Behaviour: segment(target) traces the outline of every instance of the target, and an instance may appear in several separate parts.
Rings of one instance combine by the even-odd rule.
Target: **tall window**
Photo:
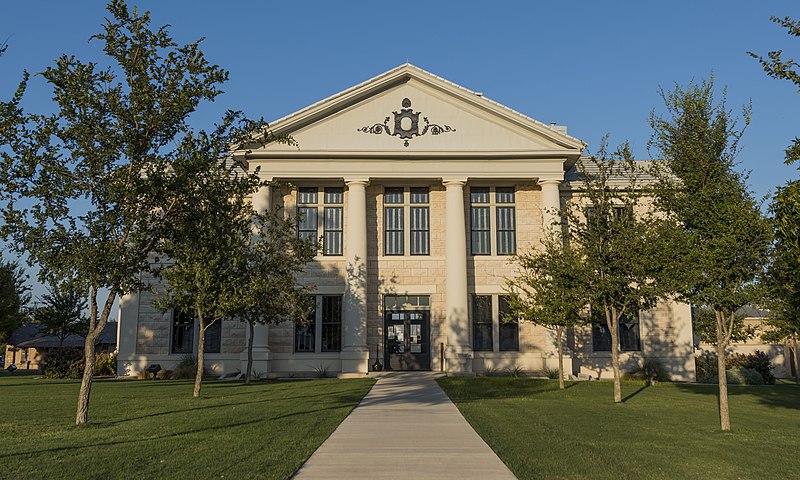
[[[404,189],[401,187],[391,188],[387,187],[384,192],[384,255],[404,255],[404,209],[403,205],[404,195]]]
[[[322,296],[322,351],[341,351],[342,312],[342,296]]]
[[[318,192],[316,187],[301,187],[298,191],[298,217],[299,215],[298,235],[303,239],[317,240],[318,236]]]
[[[621,351],[641,351],[640,325],[638,313],[630,316],[624,315],[618,320],[619,347]],[[593,351],[611,351],[612,347],[611,342],[611,334],[603,314],[593,315],[592,328],[592,339]]]
[[[299,187],[297,196],[299,223],[297,232],[302,239],[319,239],[320,220],[321,218],[322,236],[322,254],[328,256],[338,256],[343,254],[343,187],[326,187],[322,196],[323,201],[319,203],[320,191],[319,187]]]
[[[325,188],[324,199],[324,223],[323,228],[324,232],[323,239],[323,254],[326,255],[338,256],[343,254],[343,206],[327,206],[330,205],[343,205],[343,189],[339,187],[336,188]]]
[[[499,320],[499,351],[519,351],[519,326],[518,319],[512,313],[512,312],[506,296],[499,296],[498,300]]]
[[[204,351],[207,353],[221,353],[222,333],[222,320],[220,319],[211,324],[206,328],[204,342]]]
[[[516,253],[516,237],[515,200],[515,191],[514,187],[496,187],[496,194],[497,242],[497,255],[512,255]]]
[[[492,297],[489,295],[473,295],[472,315],[473,325],[473,350],[478,351],[492,351],[493,347],[492,324]]]
[[[430,233],[429,190],[427,187],[414,187],[410,189],[410,217],[411,221],[410,230],[411,236],[410,243],[411,255],[430,255]]]
[[[491,255],[491,246],[490,237],[491,233],[490,216],[490,195],[488,187],[472,187],[470,191],[471,215],[471,251],[472,255]]]
[[[317,311],[315,303],[315,307],[309,314],[306,324],[296,323],[295,326],[295,352],[315,352],[316,326],[316,313]]]
[[[174,310],[172,317],[172,339],[170,353],[175,354],[193,353],[193,343],[194,315]]]
[[[342,295],[319,295],[313,297],[315,307],[309,314],[306,324],[295,323],[295,352],[332,352],[341,350],[342,326]]]

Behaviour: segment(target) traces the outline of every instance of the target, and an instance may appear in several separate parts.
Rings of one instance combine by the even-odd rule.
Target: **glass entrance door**
[[[385,362],[387,369],[396,370],[430,370],[430,344],[429,339],[430,311],[387,311],[385,315]]]

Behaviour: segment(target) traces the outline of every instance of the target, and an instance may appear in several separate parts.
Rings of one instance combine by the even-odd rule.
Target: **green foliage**
[[[772,364],[765,352],[757,351],[753,354],[734,354],[727,357],[726,360],[727,371],[735,371],[736,379],[741,380],[743,375],[749,376],[745,382],[740,381],[739,384],[759,385],[775,383],[775,378],[772,372]],[[712,352],[704,352],[702,355],[695,357],[696,375],[698,382],[705,383],[716,383],[718,379],[717,355]],[[759,380],[754,380],[750,377],[750,372],[755,372],[759,376]],[[728,376],[728,383],[733,383],[729,373]],[[748,370],[743,374],[739,370]]]
[[[560,375],[559,369],[555,368],[545,367],[543,371],[544,374],[548,379],[555,380],[559,379]]]
[[[526,376],[527,374],[526,370],[522,367],[517,365],[515,365],[506,369],[506,373],[511,377],[514,378],[518,378]]]
[[[190,355],[184,355],[180,360],[173,370],[170,378],[174,380],[183,379],[191,379],[195,378],[198,364],[197,357]]]
[[[707,351],[695,357],[696,381],[702,383],[712,383],[711,378],[716,378],[718,371],[718,367],[716,354]]]
[[[67,337],[74,335],[86,336],[89,328],[89,321],[85,314],[87,303],[83,292],[79,291],[70,284],[66,284],[49,288],[47,293],[41,299],[41,304],[33,310],[33,320],[40,325],[40,329],[46,334],[57,337],[62,345]]]
[[[727,383],[731,385],[764,385],[764,378],[756,371],[749,368],[738,368],[730,368],[726,370],[726,375]],[[709,379],[709,383],[717,383],[719,378],[715,375]]]
[[[705,308],[701,307],[694,310],[694,332],[703,342],[716,345],[717,340],[715,312],[709,308]],[[732,332],[730,338],[732,342],[743,342],[752,338],[755,334],[755,327],[744,325],[744,315],[736,314],[732,326]]]
[[[757,59],[767,74],[773,78],[791,81],[800,91],[800,67],[794,58],[791,57],[784,59],[782,50],[776,50],[768,53],[766,58],[748,51],[749,55]],[[800,21],[795,20],[787,16],[783,18],[772,16],[771,20],[787,30],[788,34],[795,37],[800,37]],[[792,145],[785,150],[785,163],[790,164],[800,160],[800,138],[795,138]]]
[[[31,298],[30,293],[30,287],[26,285],[27,276],[19,265],[11,260],[7,262],[0,259],[0,344],[4,343],[14,331],[22,325],[26,317],[26,307]]]
[[[775,384],[775,378],[772,372],[772,364],[767,354],[761,351],[757,351],[752,354],[735,354],[731,355],[726,358],[726,364],[727,368],[736,368],[749,369],[755,371],[761,376],[763,384]]]
[[[326,378],[329,376],[329,372],[331,365],[329,364],[324,364],[320,363],[312,367],[314,372],[315,377],[320,378]]]
[[[117,374],[117,352],[111,353],[101,353],[96,356],[95,370],[94,371],[95,375],[103,375],[108,376]]]
[[[642,361],[640,366],[636,369],[625,373],[624,378],[627,380],[635,380],[648,382],[652,380],[655,380],[659,382],[666,382],[671,381],[671,376],[661,360],[657,358],[647,357],[642,360]]]
[[[51,350],[44,355],[43,362],[41,369],[42,373],[45,378],[58,379],[76,379],[82,376],[85,363],[82,349],[78,348],[60,348]]]

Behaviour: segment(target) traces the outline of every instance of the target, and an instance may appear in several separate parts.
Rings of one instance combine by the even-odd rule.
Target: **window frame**
[[[381,254],[386,257],[431,256],[431,217],[430,200],[431,190],[430,186],[405,186],[401,187],[388,185],[383,187],[382,206],[383,211],[382,224],[382,239]],[[389,249],[390,242],[387,240],[391,237],[395,239],[400,248]],[[388,221],[393,215],[398,221],[390,225]],[[415,222],[419,219],[425,222]]]
[[[469,190],[469,222],[470,242],[469,255],[474,256],[508,256],[515,255],[517,251],[518,226],[516,216],[516,200],[518,185],[470,185]],[[503,228],[501,228],[501,216],[504,211],[508,212],[507,216],[503,217],[509,220],[510,226],[503,222]],[[485,220],[485,225],[476,225],[478,219]],[[485,242],[484,248],[475,248]]]
[[[472,350],[478,352],[490,352],[494,351],[494,334],[493,295],[477,294],[473,294],[471,298],[470,307],[470,317],[472,328]],[[478,304],[479,299],[483,301],[488,301],[488,304],[480,308]],[[485,313],[485,317],[480,317],[480,313]]]
[[[298,238],[308,238],[312,234],[315,241],[322,239],[318,255],[330,257],[340,257],[344,255],[345,226],[344,205],[345,187],[328,185],[329,186],[298,186],[296,192],[296,205],[298,217]],[[314,212],[314,228],[302,228],[302,219],[305,212]],[[328,224],[329,213],[339,217],[339,228]],[[314,196],[302,201],[303,194]],[[331,245],[338,247],[334,249]]]
[[[195,329],[196,319],[194,313],[190,314],[174,309],[172,311],[170,322],[170,340],[169,355],[192,355],[195,351]],[[188,350],[179,350],[175,348],[177,320],[180,318],[184,318],[189,317],[191,318],[187,321],[181,322],[184,327],[184,336],[186,331],[189,333]]]
[[[504,295],[498,295],[498,348],[499,352],[520,352],[519,327],[519,318],[513,315],[508,300],[508,296]],[[513,339],[512,346],[504,348],[504,335],[509,336],[509,331],[513,331]],[[514,319],[512,321],[504,321],[504,316]],[[507,308],[503,308],[504,304]]]

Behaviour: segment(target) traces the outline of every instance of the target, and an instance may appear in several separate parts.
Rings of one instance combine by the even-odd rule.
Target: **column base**
[[[473,369],[473,352],[468,348],[449,347],[445,353],[446,371],[449,375],[475,375]]]
[[[361,374],[366,375],[368,372],[369,356],[369,352],[365,349],[362,351],[342,351],[340,355],[342,369],[341,370],[341,374]]]
[[[252,379],[261,378],[266,378],[267,374],[271,371],[270,351],[268,347],[255,347],[254,345],[252,352],[253,359],[251,377]],[[247,349],[245,348],[240,355],[240,371],[244,374],[246,373],[247,365]]]

